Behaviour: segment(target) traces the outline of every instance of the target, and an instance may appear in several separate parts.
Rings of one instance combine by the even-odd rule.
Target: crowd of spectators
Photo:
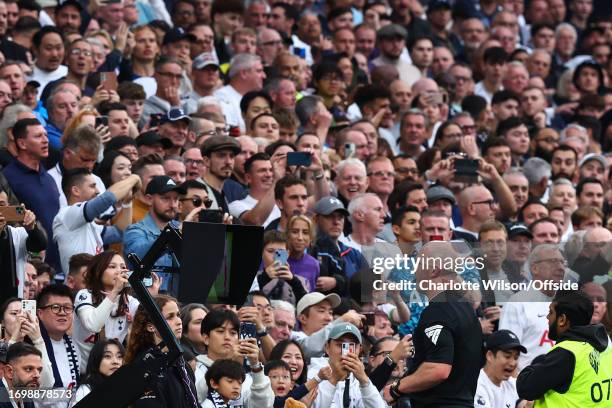
[[[261,263],[244,305],[213,304],[203,292],[201,304],[182,302],[178,294],[179,257],[168,251],[156,260],[148,289],[184,351],[133,407],[332,407],[355,408],[471,406],[527,408],[556,392],[555,398],[574,398],[565,373],[575,364],[555,347],[559,340],[581,339],[611,362],[612,289],[612,10],[607,0],[261,0],[118,0],[98,1],[0,0],[0,407],[73,407],[123,366],[165,356],[161,337],[153,320],[128,285],[129,253],[143,258],[167,225],[181,231],[184,223],[199,222],[203,210],[220,210],[219,223],[263,226]],[[549,281],[575,284],[574,295],[547,287],[507,286],[452,294],[409,286],[426,281],[526,284]],[[380,258],[413,260],[450,254],[451,259],[483,260],[480,267],[440,271],[406,262],[376,271]],[[21,388],[70,390],[62,398],[8,398]]]

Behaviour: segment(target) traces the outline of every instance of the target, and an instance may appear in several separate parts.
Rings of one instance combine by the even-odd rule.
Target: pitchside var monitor
[[[218,303],[238,305],[242,305],[248,294],[261,263],[263,247],[263,227],[254,226],[218,224],[214,223],[188,222],[183,225],[183,235],[180,280],[178,298],[183,303]]]

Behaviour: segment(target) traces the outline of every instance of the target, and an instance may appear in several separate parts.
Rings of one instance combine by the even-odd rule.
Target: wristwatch
[[[397,378],[392,384],[389,390],[390,395],[393,399],[395,401],[402,397],[403,395],[399,390],[399,385],[402,379],[403,378]]]
[[[324,172],[322,171],[318,174],[314,174],[314,179],[318,181],[319,180],[321,180],[324,176]]]
[[[261,331],[256,332],[257,339],[258,338],[264,337],[268,334],[267,329],[268,328],[265,328]]]
[[[260,372],[264,369],[264,365],[260,362],[258,362],[258,363],[250,367],[251,371],[251,372],[256,373]]]

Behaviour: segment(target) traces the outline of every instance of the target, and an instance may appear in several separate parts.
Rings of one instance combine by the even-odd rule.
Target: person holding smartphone
[[[36,215],[23,205],[19,206],[23,212],[23,218],[20,222],[22,226],[15,226],[7,225],[7,219],[2,210],[9,205],[7,193],[0,188],[0,260],[0,268],[3,272],[0,276],[0,299],[6,299],[13,296],[23,297],[24,292],[25,272],[25,268],[28,251],[32,252],[36,252],[44,250],[47,244],[47,240],[46,236],[36,221]],[[13,251],[14,259],[13,256],[8,251]]]
[[[331,379],[319,382],[318,393],[314,406],[319,407],[327,407],[332,406],[348,408],[375,408],[384,407],[385,403],[380,394],[366,373],[364,364],[359,357],[362,350],[362,336],[357,327],[350,323],[342,322],[334,325],[329,332],[325,350],[329,358],[329,364],[332,370]]]
[[[270,379],[264,375],[263,365],[259,360],[259,349],[256,337],[249,337],[256,331],[252,330],[248,336],[243,332],[239,332],[242,326],[235,312],[225,309],[216,309],[207,314],[202,321],[201,328],[202,335],[207,348],[207,354],[196,356],[196,363],[195,378],[198,402],[202,403],[208,395],[208,388],[205,377],[207,372],[215,361],[223,359],[232,359],[241,363],[248,359],[250,370],[242,384],[241,393],[238,398],[230,402],[229,406],[240,406],[244,408],[267,407],[272,407],[274,400],[274,395],[270,383]]]

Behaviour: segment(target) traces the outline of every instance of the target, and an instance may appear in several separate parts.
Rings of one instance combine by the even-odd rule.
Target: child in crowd
[[[301,399],[314,389],[321,381],[328,380],[331,376],[331,368],[328,366],[321,368],[316,376],[302,385],[298,385],[292,389],[291,370],[289,366],[285,361],[279,360],[270,360],[265,367],[265,374],[270,378],[271,384],[275,397],[274,408],[284,408],[286,401],[290,398],[297,400]]]
[[[245,372],[241,364],[235,361],[227,359],[221,359],[214,362],[208,370],[205,376],[209,392],[207,398],[202,405],[203,408],[224,408],[229,406],[229,401],[238,399],[240,396],[242,383],[245,381]]]

